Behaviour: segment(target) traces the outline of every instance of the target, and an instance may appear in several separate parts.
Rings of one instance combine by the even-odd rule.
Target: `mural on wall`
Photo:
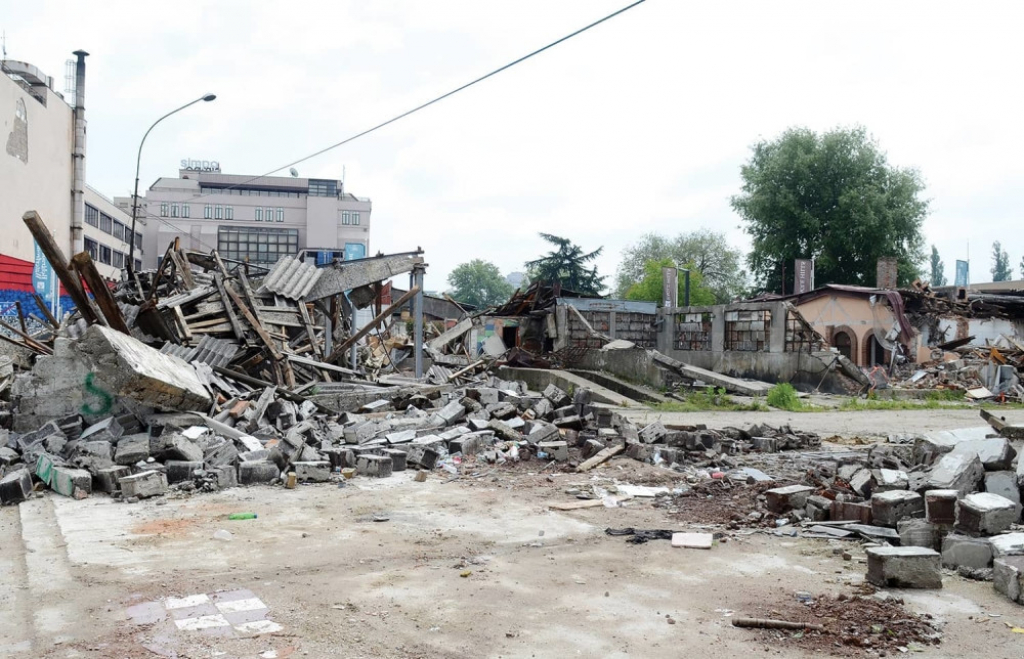
[[[11,131],[8,136],[6,144],[6,153],[16,158],[27,164],[29,155],[28,146],[28,124],[27,109],[23,99],[19,98],[15,104],[13,126]]]

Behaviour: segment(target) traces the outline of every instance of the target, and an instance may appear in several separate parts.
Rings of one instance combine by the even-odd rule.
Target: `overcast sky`
[[[473,258],[491,260],[506,274],[546,250],[538,231],[571,237],[587,250],[603,246],[600,273],[613,275],[623,248],[647,231],[671,234],[706,227],[722,232],[744,252],[750,244],[728,202],[740,187],[739,168],[753,143],[797,124],[819,130],[862,123],[879,141],[893,163],[921,170],[933,208],[924,228],[928,243],[937,245],[952,281],[954,259],[972,256],[972,281],[989,281],[992,240],[1002,240],[1018,279],[1024,247],[1021,221],[1024,127],[1020,66],[1024,59],[1021,3],[851,2],[714,2],[700,6],[675,0],[652,0],[517,67],[389,127],[297,166],[304,177],[346,178],[348,191],[373,200],[370,253],[426,249],[429,289],[444,289],[451,268]],[[219,160],[225,173],[260,174],[307,155],[468,81],[629,3],[625,0],[483,2],[476,0],[366,2],[338,1],[81,2],[0,0],[0,28],[6,32],[8,57],[31,62],[63,84],[64,63],[77,48],[87,50],[88,183],[108,196],[131,194],[138,141],[156,117],[208,91],[219,95],[214,103],[197,105],[161,124],[148,139],[142,166],[142,187],[176,172],[180,158]]]

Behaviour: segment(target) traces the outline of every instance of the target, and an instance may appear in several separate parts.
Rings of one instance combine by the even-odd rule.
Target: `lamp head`
[[[210,93],[203,96],[201,100],[208,102],[212,101],[216,99],[216,95],[211,93]]]

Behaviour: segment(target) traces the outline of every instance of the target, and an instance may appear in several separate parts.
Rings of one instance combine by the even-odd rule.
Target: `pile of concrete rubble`
[[[768,490],[763,494],[766,508],[781,517],[778,525],[801,530],[803,536],[833,539],[863,538],[877,545],[868,549],[868,580],[879,586],[941,588],[941,566],[958,571],[962,576],[993,581],[997,590],[1015,601],[1024,603],[1024,534],[1021,530],[1021,492],[1024,487],[1024,460],[1019,460],[1013,442],[1024,437],[1024,427],[1012,426],[983,411],[992,425],[953,431],[934,432],[918,436],[897,436],[864,452],[840,461],[816,460],[803,482]]]

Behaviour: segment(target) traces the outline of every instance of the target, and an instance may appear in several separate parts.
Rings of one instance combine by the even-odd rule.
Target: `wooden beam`
[[[99,321],[98,315],[92,306],[78,278],[68,266],[68,262],[59,246],[53,238],[42,219],[36,211],[29,211],[24,214],[23,219],[43,253],[55,271],[60,281],[83,317],[89,325]]]
[[[53,315],[43,299],[37,294],[33,294],[33,298],[35,301],[37,306],[46,319],[55,329],[59,329],[59,323]]]
[[[225,286],[226,291],[230,297],[238,307],[243,315],[269,350],[274,361],[280,361],[283,357],[276,345],[256,316],[252,313],[238,294],[229,286]]]
[[[239,342],[244,346],[249,345],[244,331],[238,318],[234,311],[233,307],[225,289],[224,280],[225,275],[223,272],[218,274],[214,274],[214,282],[222,302],[224,305],[226,314],[231,325],[232,331]],[[218,256],[217,261],[220,266],[223,266]]]
[[[415,296],[420,291],[419,287],[413,286],[410,290],[377,316],[361,329],[347,339],[337,347],[326,361],[332,362],[336,359],[338,355],[343,355],[346,349],[377,327],[381,321],[391,315],[396,310]]]
[[[24,339],[26,343],[25,346],[40,352],[51,355],[53,354],[53,350],[47,346],[37,341],[27,334],[8,324],[6,322],[0,321],[0,326],[16,334]]]
[[[72,265],[89,287],[92,292],[95,301],[110,327],[125,334],[131,334],[124,317],[103,278],[99,273],[88,252],[82,252],[73,256],[71,260]]]

